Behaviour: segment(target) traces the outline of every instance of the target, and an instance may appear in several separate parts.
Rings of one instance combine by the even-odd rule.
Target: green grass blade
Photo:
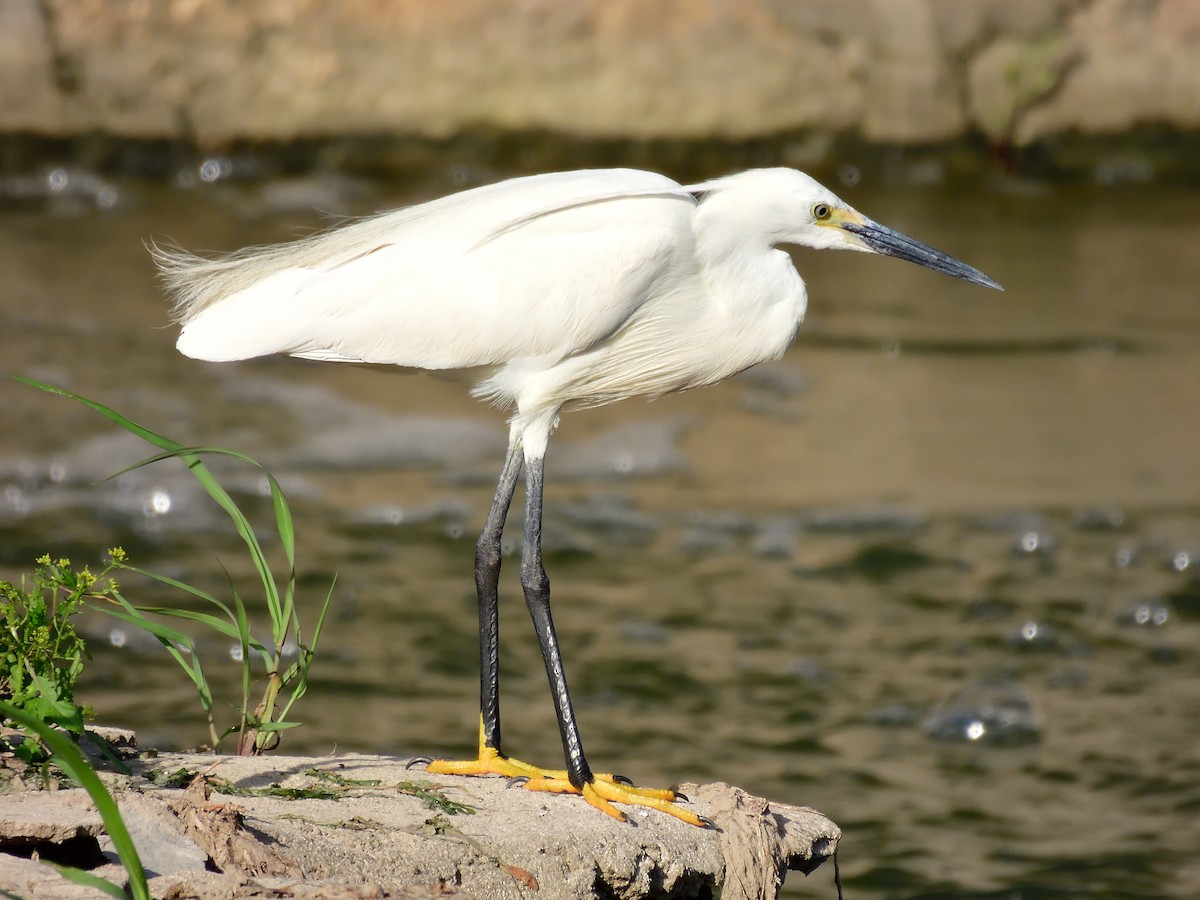
[[[108,616],[134,625],[145,630],[161,641],[177,644],[191,644],[190,638],[185,633],[149,619],[139,611],[129,612],[125,610],[108,607],[93,607]]]
[[[232,639],[243,642],[243,630],[235,613],[235,623],[227,622],[218,617],[203,612],[165,607],[140,607],[138,611],[152,614],[176,618],[195,622]],[[245,642],[249,648],[261,655],[270,653],[269,648],[260,641],[247,633],[245,637]],[[156,623],[152,623],[158,628],[166,627]],[[110,609],[109,614],[115,614]],[[144,620],[149,624],[151,620]]]
[[[269,611],[277,637],[286,627],[290,614],[295,573],[294,522],[289,505],[276,478],[254,459],[240,452],[220,447],[195,447],[178,449],[151,457],[132,468],[174,456],[190,460],[201,454],[225,456],[240,461],[264,472],[268,481],[277,529],[288,566],[289,584],[285,601],[281,602],[278,588],[252,527],[227,493],[221,492],[228,502],[209,491],[232,519],[249,550],[253,561],[263,583]]]
[[[274,620],[280,619],[280,602],[278,588],[274,581],[261,546],[249,522],[233,500],[207,468],[193,450],[127,418],[104,405],[58,387],[34,380],[14,375],[13,378],[19,382],[46,392],[70,398],[99,413],[121,427],[167,452],[166,456],[179,456],[209,495],[229,516],[247,547],[262,580],[269,608]],[[261,465],[252,459],[236,452],[219,448],[212,448],[213,452],[243,460],[261,469]]]
[[[165,450],[174,450],[183,449],[182,445],[134,422],[105,406],[69,391],[46,383],[16,375],[10,375],[14,380],[45,392],[66,397],[81,403],[109,419],[124,429]]]
[[[337,580],[335,576],[332,580],[312,635],[311,645],[307,648],[301,645],[299,659],[288,670],[283,680],[285,684],[290,684],[294,677],[299,681],[280,711],[279,719],[286,719],[291,707],[306,694],[308,685],[308,672],[314,660],[317,647],[332,599]],[[297,641],[300,641],[299,628],[297,624]]]
[[[186,655],[176,645],[164,643],[166,649],[188,676],[197,691],[202,706],[207,716],[211,717],[213,709],[213,700],[211,690],[204,675],[198,655],[190,648]]]
[[[129,895],[123,888],[108,880],[81,869],[47,862],[64,878],[85,887],[90,887],[118,900],[129,900]]]
[[[334,590],[336,586],[337,576],[335,574],[332,580],[316,624],[313,633],[310,646],[311,651],[315,653],[323,628],[332,599]]]
[[[270,477],[265,468],[255,459],[239,451],[224,447],[203,445],[191,446],[177,444],[176,448],[159,453],[124,468],[107,477],[110,479],[163,460],[174,458],[184,458],[203,455],[227,456],[264,471]],[[165,441],[171,440],[162,436],[156,436]]]
[[[55,763],[70,777],[87,791],[99,813],[130,880],[129,886],[134,900],[152,900],[145,873],[136,848],[123,820],[117,803],[74,743],[53,728],[7,703],[0,701],[0,714],[16,722],[23,728],[35,733],[52,752]]]
[[[272,719],[277,723],[285,717],[276,713],[276,706],[290,688],[284,714],[307,691],[307,679],[316,646],[332,600],[332,584],[314,630],[311,649],[304,646],[300,618],[296,607],[295,526],[293,515],[278,480],[257,461],[243,453],[220,447],[182,444],[136,422],[102,404],[56,386],[14,375],[14,381],[77,401],[162,451],[109,476],[115,477],[141,467],[172,458],[180,459],[208,494],[229,517],[247,549],[261,581],[272,628],[273,646],[269,647],[251,636],[247,608],[230,579],[231,603],[225,602],[191,585],[114,560],[111,567],[131,571],[188,594],[216,608],[225,618],[207,612],[155,607],[136,607],[120,597],[121,610],[99,607],[107,613],[148,631],[158,639],[192,680],[209,715],[210,729],[216,734],[211,714],[212,696],[190,638],[178,630],[151,620],[148,616],[171,617],[192,622],[236,640],[241,648],[243,700],[240,726],[239,753],[253,731],[269,731]],[[250,521],[202,460],[209,456],[225,457],[257,468],[265,474],[270,492],[276,529],[287,565],[286,579],[277,580]],[[267,690],[256,712],[250,712],[251,650],[261,656],[268,676]],[[280,675],[284,650],[293,632],[301,650],[301,656]],[[262,752],[255,737],[255,752]]]
[[[257,730],[263,732],[275,732],[287,730],[292,728],[299,727],[302,723],[296,722],[272,721],[274,722],[260,722],[257,726]]]
[[[114,564],[114,568],[124,571],[129,571],[166,585],[180,590],[219,608],[224,612],[231,621],[234,617],[232,612],[226,604],[212,595],[193,586],[168,576],[148,571],[122,562]]]
[[[294,571],[295,558],[294,553],[294,524],[290,508],[279,484],[273,475],[266,472],[270,488],[276,521],[277,530],[288,562],[289,570]]]
[[[126,615],[114,610],[104,610],[108,615],[127,621],[146,630],[156,638],[188,676],[198,692],[202,706],[206,713],[210,713],[213,705],[211,690],[203,673],[198,655],[190,638],[185,634],[139,617]]]
[[[191,610],[184,610],[166,607],[135,607],[121,595],[115,594],[125,608],[119,610],[104,606],[93,607],[108,615],[133,624],[149,632],[160,640],[183,645],[192,653],[194,647],[192,639],[185,633],[148,618],[146,613],[178,618],[189,621],[194,621],[229,637],[240,640],[243,635],[236,625],[209,614]],[[268,654],[268,649],[259,641],[249,636],[249,645],[261,654]]]
[[[114,591],[111,595],[123,606],[120,610],[105,606],[93,606],[98,610],[116,619],[128,622],[150,633],[160,642],[193,682],[206,715],[211,719],[213,704],[211,689],[208,684],[192,639],[187,634],[147,618],[142,612],[119,593]]]
[[[221,601],[209,594],[172,578],[143,570],[126,564],[119,564],[117,568],[128,570],[182,590],[216,606],[224,612],[228,621],[206,613],[169,607],[134,606],[122,597],[128,615],[117,615],[115,611],[105,607],[98,607],[101,611],[145,628],[158,636],[158,631],[167,628],[139,614],[144,613],[178,618],[193,621],[230,638],[241,640],[242,635],[237,623],[237,614]],[[249,644],[263,659],[269,669],[271,663],[270,651],[263,643],[249,635]],[[173,632],[181,637],[183,633]]]
[[[236,591],[233,591],[238,624],[240,646],[242,655],[241,662],[242,688],[242,708],[243,722],[245,722],[250,709],[250,688],[251,678],[249,648],[249,625],[245,607]],[[263,654],[269,670],[272,662],[267,654]]]

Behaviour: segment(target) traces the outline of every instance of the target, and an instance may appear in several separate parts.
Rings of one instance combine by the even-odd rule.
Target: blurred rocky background
[[[790,163],[803,165],[823,156],[834,139],[912,146],[981,138],[999,155],[1036,148],[1051,158],[1083,139],[1138,133],[1143,142],[1200,131],[1200,3],[1188,0],[512,0],[5,0],[0,5],[0,134],[79,145],[82,139],[176,141],[210,151],[242,142],[319,142],[348,137],[371,142],[384,163],[399,141],[447,141],[467,135],[517,134],[597,141],[790,141]]]

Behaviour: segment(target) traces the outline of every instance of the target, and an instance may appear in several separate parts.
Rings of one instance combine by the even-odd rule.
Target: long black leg
[[[555,706],[570,781],[577,789],[593,780],[583,749],[570,698],[559,646],[551,615],[549,581],[542,563],[541,540],[543,483],[543,459],[528,460],[525,479],[526,501],[526,516],[521,571],[521,580],[527,605],[539,640]]]
[[[480,696],[483,744],[499,752],[501,747],[499,696],[498,582],[501,565],[501,540],[506,518],[514,493],[523,458],[519,443],[515,439],[510,445],[499,483],[483,529],[477,543],[475,558],[475,577],[478,599],[481,678]]]

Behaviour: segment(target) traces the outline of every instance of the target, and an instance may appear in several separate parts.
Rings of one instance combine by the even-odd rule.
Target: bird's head
[[[771,244],[788,244],[818,249],[844,249],[894,256],[970,282],[998,290],[1004,290],[997,282],[968,264],[874,221],[860,213],[805,173],[787,167],[751,170],[689,187],[692,191],[721,207],[721,214],[742,219],[742,226],[758,229]]]

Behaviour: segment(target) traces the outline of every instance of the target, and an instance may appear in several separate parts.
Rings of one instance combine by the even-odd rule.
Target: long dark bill
[[[843,229],[857,235],[872,251],[910,261],[942,273],[993,289],[1003,291],[1003,287],[985,274],[962,261],[871,220],[860,223],[847,221],[840,225]]]

